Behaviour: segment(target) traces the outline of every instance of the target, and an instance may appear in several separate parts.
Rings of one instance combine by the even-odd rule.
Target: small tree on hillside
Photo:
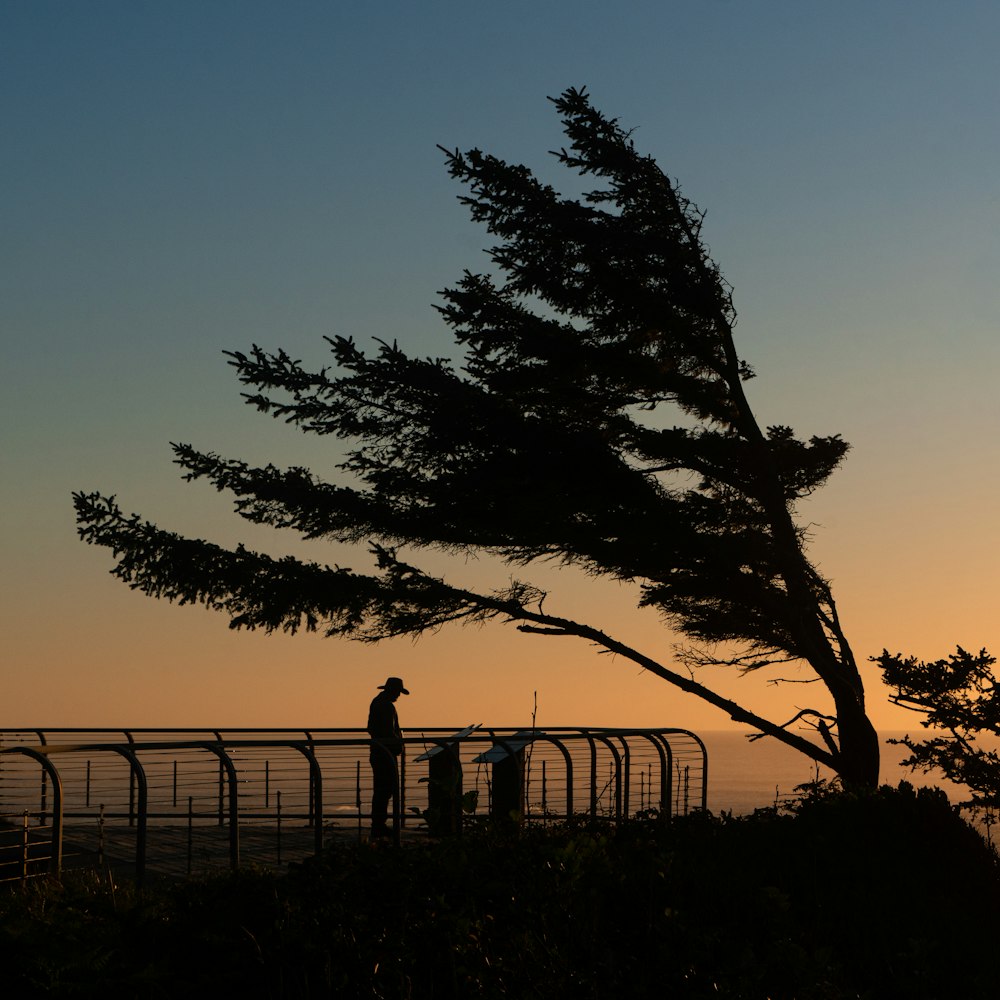
[[[975,655],[959,647],[945,659],[929,662],[884,651],[875,661],[882,670],[885,682],[894,692],[889,700],[923,716],[920,725],[934,732],[927,740],[915,740],[908,735],[894,743],[905,745],[911,754],[903,764],[924,771],[939,770],[950,780],[967,788],[971,791],[970,807],[995,814],[1000,804],[1000,747],[982,744],[982,736],[989,741],[1000,740],[1000,683],[994,670],[997,660],[984,649]]]
[[[330,340],[336,368],[311,371],[282,351],[229,354],[251,406],[311,432],[350,441],[341,469],[357,478],[358,488],[323,482],[304,468],[256,467],[176,444],[176,460],[190,480],[203,478],[236,496],[235,509],[251,522],[293,529],[306,538],[370,543],[378,569],[369,575],[182,538],[122,512],[112,499],[95,493],[75,495],[80,535],[116,554],[115,575],[147,594],[225,611],[235,628],[308,629],[370,641],[425,632],[448,623],[498,619],[546,637],[576,637],[628,659],[858,783],[876,783],[879,742],[865,712],[862,681],[827,582],[807,559],[795,504],[823,484],[849,448],[838,435],[799,440],[787,426],[759,427],[743,389],[752,369],[736,355],[730,291],[701,239],[702,215],[618,124],[593,108],[586,92],[570,89],[554,102],[570,144],[555,155],[559,163],[599,185],[580,200],[566,199],[527,170],[481,152],[445,152],[450,173],[468,188],[461,200],[496,239],[493,275],[466,272],[438,308],[465,354],[464,364],[410,357],[393,342],[367,356],[348,338]],[[637,586],[639,600],[689,641],[677,670],[595,627],[560,615],[533,584],[516,579],[495,591],[473,592],[426,573],[401,555],[402,546],[456,553],[485,552],[518,567],[548,560]],[[695,680],[695,666],[717,665],[747,672],[794,661],[809,665],[832,704],[803,710],[783,726],[761,718]],[[789,728],[801,718],[820,736],[815,741]],[[665,425],[664,410],[681,423]]]

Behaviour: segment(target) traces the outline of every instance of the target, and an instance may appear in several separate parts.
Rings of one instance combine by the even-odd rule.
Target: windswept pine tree
[[[596,186],[580,200],[563,197],[523,167],[481,152],[444,151],[451,176],[466,186],[462,202],[495,239],[492,274],[466,272],[437,307],[465,356],[462,364],[417,358],[386,342],[367,355],[349,338],[330,339],[334,365],[313,372],[281,350],[228,354],[252,407],[313,433],[342,439],[353,487],[325,482],[304,468],[258,467],[176,444],[176,459],[190,480],[205,479],[234,496],[236,511],[250,522],[291,529],[305,538],[368,544],[376,556],[369,574],[179,537],[120,510],[112,496],[75,494],[79,531],[83,540],[113,549],[116,576],[146,594],[224,611],[234,628],[307,629],[369,641],[421,633],[444,625],[497,619],[546,638],[574,636],[629,660],[833,769],[850,782],[873,785],[879,773],[878,739],[865,711],[863,684],[828,583],[809,560],[795,505],[826,482],[849,448],[838,435],[801,440],[786,426],[760,428],[743,387],[753,371],[735,352],[731,292],[701,238],[702,215],[651,157],[640,155],[626,130],[594,108],[585,91],[570,89],[554,101],[569,143],[555,158]],[[636,587],[638,605],[654,609],[684,643],[674,664],[662,663],[594,624],[559,615],[556,600],[525,580],[510,580],[496,590],[473,592],[420,569],[419,553],[488,554],[518,568],[549,560]],[[807,665],[825,690],[823,703],[782,724],[759,717],[698,681],[710,666],[752,672],[789,661]],[[799,719],[812,727],[812,738],[790,727]]]

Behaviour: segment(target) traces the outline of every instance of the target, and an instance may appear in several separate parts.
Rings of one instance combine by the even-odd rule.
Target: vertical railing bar
[[[604,731],[600,731],[596,737],[610,752],[613,760],[609,766],[609,797],[615,810],[616,819],[620,820],[621,816],[621,759],[617,750],[611,742],[609,737]],[[610,786],[613,780],[615,785],[613,800],[612,800]]]
[[[135,825],[135,802],[136,792],[134,771],[130,770],[129,789],[129,813],[128,820],[130,828]],[[133,745],[135,741],[131,731],[127,730],[122,730],[129,745]]]
[[[276,844],[277,864],[280,868],[282,861],[282,819],[281,796],[281,791],[280,789],[276,791]]]
[[[542,761],[542,777],[541,781],[542,785],[541,800],[543,820],[543,825],[547,825],[547,771],[545,758]]]
[[[98,867],[103,870],[105,862],[105,803],[99,803],[98,826]]]
[[[221,741],[215,744],[206,744],[205,747],[218,756],[220,764],[220,785],[223,767],[227,776],[229,807],[229,846],[230,866],[233,871],[237,870],[239,866],[239,841],[238,782],[236,769],[233,760]],[[220,799],[220,826],[224,824]]]
[[[315,814],[316,808],[315,803],[313,783],[313,773],[311,765],[308,790],[308,807],[307,805],[308,816],[307,825],[313,826],[315,821]],[[304,730],[309,747],[314,748],[314,739],[311,730]]]
[[[218,825],[220,827],[224,826],[224,790],[225,786],[224,775],[224,765],[220,754],[218,767],[217,786],[217,803]]]
[[[358,839],[359,844],[362,840],[362,809],[361,786],[361,761],[357,759],[355,771],[355,803],[357,811]]]
[[[144,768],[141,764],[133,747],[134,741],[129,733],[129,742],[133,746],[110,745],[104,748],[116,752],[130,763],[130,798],[129,825],[136,827],[135,852],[136,883],[141,892],[145,876],[147,845],[148,807],[148,786]]]
[[[531,753],[525,753],[521,759],[523,762],[521,769],[523,788],[524,818],[525,825],[530,823],[531,814],[530,797],[531,771]],[[513,755],[508,745],[507,750],[513,757]]]
[[[405,826],[406,812],[405,806],[406,794],[406,755],[404,746],[404,751],[397,760],[398,779],[398,797],[396,801],[400,827]]]
[[[586,738],[588,742],[590,751],[590,811],[592,820],[597,818],[597,761],[596,742],[590,734],[586,732]]]
[[[623,815],[628,818],[630,809],[631,766],[629,742],[626,735],[619,736],[623,749],[622,760],[618,769],[618,783],[616,799],[617,820],[621,820]]]
[[[219,764],[217,780],[217,799],[218,827],[224,827],[224,776],[223,772],[224,768],[222,754],[216,754],[219,758]],[[222,736],[220,730],[211,730],[218,744],[221,746],[222,742]]]
[[[310,818],[315,818],[314,827],[314,852],[317,856],[322,853],[323,841],[323,830],[322,826],[323,814],[322,775],[315,753],[315,749],[311,739],[311,733],[309,743],[296,743],[290,744],[307,758],[310,774],[311,803]]]
[[[665,808],[665,817],[670,818],[672,814],[673,751],[672,746],[668,738],[661,736],[662,746],[657,748],[661,750],[661,812]]]
[[[27,877],[29,854],[29,838],[28,823],[29,817],[28,810],[23,811],[22,829],[20,867],[20,880],[23,884]]]

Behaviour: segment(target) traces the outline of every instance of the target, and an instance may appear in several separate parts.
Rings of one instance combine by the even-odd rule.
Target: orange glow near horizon
[[[406,726],[530,725],[537,702],[537,725],[676,726],[697,731],[734,727],[725,714],[621,658],[601,654],[578,639],[519,634],[512,626],[450,627],[417,640],[399,639],[374,645],[304,634],[292,636],[230,631],[224,616],[194,607],[181,608],[136,594],[100,571],[109,554],[80,548],[83,563],[96,578],[61,582],[89,599],[51,625],[50,631],[9,647],[3,726],[326,727],[362,726],[374,688],[390,675],[402,675],[412,693],[399,707]],[[890,604],[876,582],[863,575],[857,590],[845,586],[841,604],[860,660],[876,654],[896,636],[907,640],[900,650],[931,658],[947,654],[956,642],[989,644],[990,636],[960,635],[974,630],[979,608],[956,605],[943,610],[957,626],[952,644],[930,610],[941,595],[929,594],[923,604],[901,584],[902,607]],[[549,607],[575,603],[579,616],[673,668],[672,636],[649,614],[630,609],[628,588],[577,578],[568,587],[552,589]],[[701,670],[697,680],[780,724],[802,707],[827,708],[819,684],[768,685],[765,677],[784,676],[801,681],[810,675],[787,668],[741,678],[725,668]],[[880,730],[917,729],[918,717],[890,706],[873,667],[863,665],[871,717]],[[31,593],[24,592],[21,607],[6,605],[9,615],[31,617]],[[857,614],[868,605],[871,618]]]

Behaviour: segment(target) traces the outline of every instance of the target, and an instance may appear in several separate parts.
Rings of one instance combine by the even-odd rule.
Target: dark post
[[[445,745],[440,751],[429,758],[429,774],[427,823],[429,831],[433,836],[443,836],[460,834],[462,818],[461,803],[463,789],[462,770],[456,745]]]
[[[524,764],[524,747],[492,763],[492,786],[491,817],[496,823],[504,825],[519,825],[524,814],[525,798],[525,790],[523,778]]]

